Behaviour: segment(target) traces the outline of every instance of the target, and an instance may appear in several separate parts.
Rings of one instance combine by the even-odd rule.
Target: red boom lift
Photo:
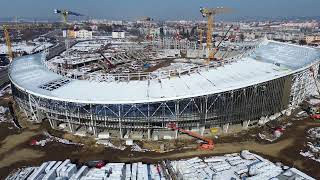
[[[169,123],[167,126],[168,128],[173,130],[177,130],[182,133],[184,133],[188,135],[201,140],[205,142],[206,143],[202,143],[199,147],[199,149],[204,150],[213,150],[214,148],[214,144],[213,140],[212,140],[208,138],[206,138],[197,133],[185,130],[181,128],[177,127],[176,123]]]

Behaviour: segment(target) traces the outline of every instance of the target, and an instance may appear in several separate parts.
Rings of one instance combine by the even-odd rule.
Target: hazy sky
[[[191,19],[189,20],[202,19],[199,10],[199,6],[208,7],[215,7],[220,6],[233,8],[235,12],[229,15],[224,15],[225,18],[244,17],[273,17],[306,16],[320,16],[320,0],[0,0],[0,17],[12,17],[43,18],[53,18],[57,15],[53,14],[53,8],[62,9],[66,9],[84,14],[93,18],[120,19],[135,19],[140,16],[150,16],[157,20],[178,19]]]

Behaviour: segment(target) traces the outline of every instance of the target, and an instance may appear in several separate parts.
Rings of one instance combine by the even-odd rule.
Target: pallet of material
[[[215,162],[220,162],[225,161],[225,158],[221,157],[214,157],[210,158],[204,159],[204,162],[208,163]]]
[[[37,178],[41,176],[41,175],[45,170],[45,169],[49,163],[47,162],[46,162],[42,164],[38,169],[34,171],[35,172],[30,175],[32,176],[29,176],[27,180],[34,180],[39,179]]]
[[[88,167],[87,166],[83,166],[69,179],[74,180],[78,180],[83,176],[86,174],[87,174],[88,170]]]
[[[44,175],[46,176],[43,177],[43,180],[55,180],[55,179],[57,176],[56,172],[54,171],[56,170],[49,170],[51,171],[45,173],[48,173]]]

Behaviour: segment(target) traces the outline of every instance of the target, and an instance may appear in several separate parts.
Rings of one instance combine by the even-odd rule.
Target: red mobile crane
[[[188,135],[201,140],[205,142],[206,143],[202,143],[199,147],[199,149],[204,150],[213,150],[214,148],[214,144],[213,140],[212,140],[208,138],[206,138],[202,136],[201,135],[194,132],[188,131],[181,128],[177,127],[176,123],[169,123],[167,126],[168,128],[173,130],[177,130],[182,133],[184,133]]]

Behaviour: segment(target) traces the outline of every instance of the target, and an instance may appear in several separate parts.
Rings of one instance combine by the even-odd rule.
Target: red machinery
[[[184,133],[188,135],[201,140],[205,142],[206,143],[204,143],[199,146],[199,149],[204,150],[213,150],[214,148],[214,143],[211,139],[207,138],[204,137],[199,134],[198,134],[194,132],[188,131],[181,128],[177,127],[176,123],[170,123],[166,126],[169,128],[173,130],[177,130],[182,133]]]
[[[319,121],[320,119],[320,112],[318,111],[314,113],[309,116],[314,120],[315,120]]]

